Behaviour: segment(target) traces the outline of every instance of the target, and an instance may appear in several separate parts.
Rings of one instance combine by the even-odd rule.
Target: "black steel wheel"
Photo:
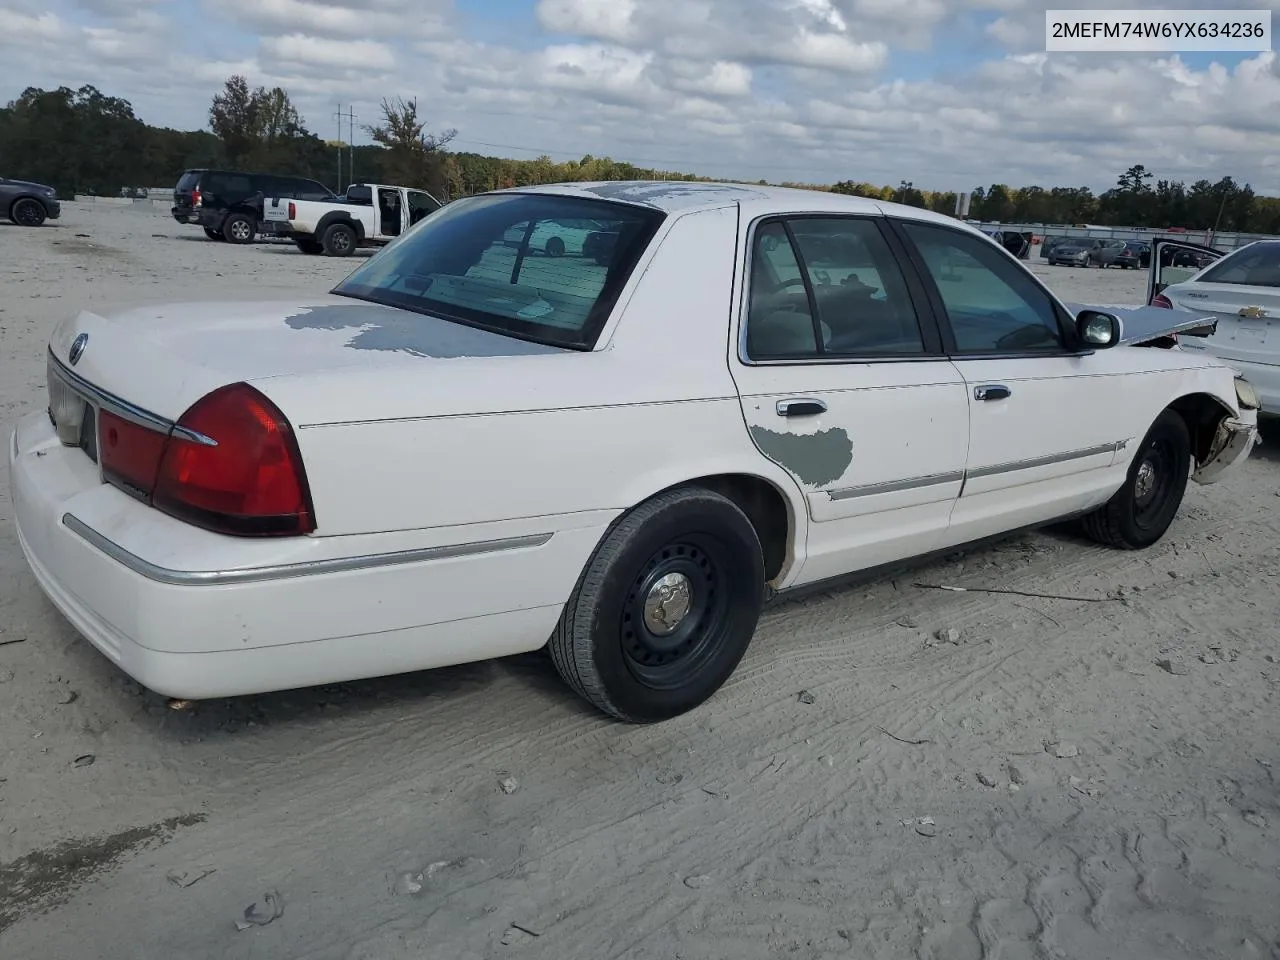
[[[1087,535],[1098,542],[1120,549],[1143,549],[1159,541],[1173,522],[1184,496],[1191,468],[1191,443],[1189,429],[1180,414],[1166,409],[1157,419],[1140,444],[1133,458],[1124,484],[1103,507],[1083,518],[1082,524]]]
[[[10,209],[10,219],[19,226],[32,227],[42,226],[47,217],[47,212],[40,201],[30,198],[23,198],[15,202]]]
[[[749,519],[731,500],[706,489],[689,486],[658,495],[629,512],[608,531],[584,570],[549,643],[553,661],[566,682],[592,704],[617,719],[640,723],[660,721],[688,711],[712,696],[733,672],[745,652],[755,630],[764,597],[764,565],[759,538]]]
[[[552,236],[547,241],[545,245],[545,252],[551,257],[557,258],[563,256],[567,250],[563,239],[558,236]]]

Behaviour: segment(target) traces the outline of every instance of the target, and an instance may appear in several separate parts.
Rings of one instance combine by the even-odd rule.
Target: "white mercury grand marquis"
[[[1178,348],[1178,337],[1211,333],[1212,321],[1178,310],[1069,308],[1000,245],[955,219],[908,207],[827,193],[728,184],[649,182],[556,185],[491,192],[441,207],[323,296],[280,301],[187,303],[78,315],[57,326],[48,346],[48,407],[18,421],[8,452],[18,537],[39,586],[82,635],[142,685],[178,699],[233,696],[433,668],[544,648],[568,684],[605,713],[630,722],[660,721],[697,706],[725,683],[746,651],[765,600],[779,592],[1068,517],[1105,545],[1144,549],[1166,533],[1190,479],[1211,484],[1247,457],[1256,439],[1257,394],[1222,361]],[[564,222],[594,228],[576,252],[549,256],[545,238]]]

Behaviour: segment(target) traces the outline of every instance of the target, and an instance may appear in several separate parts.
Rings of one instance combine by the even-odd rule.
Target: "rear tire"
[[[553,236],[547,240],[545,247],[545,251],[550,257],[557,258],[563,256],[567,250],[563,239],[557,236]]]
[[[322,243],[313,239],[295,239],[294,242],[296,247],[305,254],[312,255],[320,255],[324,250]]]
[[[1174,411],[1167,409],[1161,413],[1139,445],[1124,484],[1105,505],[1082,519],[1081,524],[1086,535],[1101,544],[1119,549],[1142,549],[1152,546],[1162,538],[1172,523],[1181,504],[1189,477],[1192,452],[1190,434],[1184,419]]]
[[[321,241],[323,252],[329,256],[349,256],[355,251],[357,238],[354,230],[348,225],[341,223],[336,223],[329,226],[326,230]]]
[[[40,201],[29,198],[23,198],[16,201],[10,208],[9,217],[14,224],[27,227],[39,227],[46,221],[47,213],[44,206]]]
[[[712,696],[735,671],[755,631],[766,591],[763,553],[757,533],[746,515],[731,500],[711,491],[690,486],[660,494],[634,508],[609,530],[582,572],[548,645],[558,672],[573,690],[606,714],[629,723],[651,723],[686,713]]]
[[[235,244],[247,244],[253,242],[257,229],[256,221],[250,216],[242,213],[233,213],[224,220],[221,232],[222,236],[227,242]]]

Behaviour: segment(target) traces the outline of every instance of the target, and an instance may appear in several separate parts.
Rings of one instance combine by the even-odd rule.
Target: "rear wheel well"
[[[773,581],[781,572],[788,558],[792,524],[788,502],[782,493],[771,483],[759,477],[745,474],[729,474],[708,476],[694,479],[678,486],[706,488],[720,494],[735,503],[752,523],[762,546],[766,581]]]
[[[1170,404],[1169,408],[1178,413],[1185,422],[1191,437],[1191,448],[1197,464],[1205,462],[1212,454],[1212,446],[1219,424],[1224,417],[1231,416],[1233,412],[1218,399],[1209,394],[1196,393],[1181,397]]]

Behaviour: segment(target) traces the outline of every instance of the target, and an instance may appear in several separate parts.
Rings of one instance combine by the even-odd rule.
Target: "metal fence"
[[[967,221],[984,229],[1012,230],[1018,232],[1031,232],[1038,238],[1049,236],[1100,239],[1132,240],[1150,243],[1156,238],[1183,239],[1193,243],[1211,246],[1224,251],[1230,251],[1256,240],[1277,239],[1273,235],[1205,230],[1186,231],[1150,228],[1090,226],[1068,226],[1064,225]]]

